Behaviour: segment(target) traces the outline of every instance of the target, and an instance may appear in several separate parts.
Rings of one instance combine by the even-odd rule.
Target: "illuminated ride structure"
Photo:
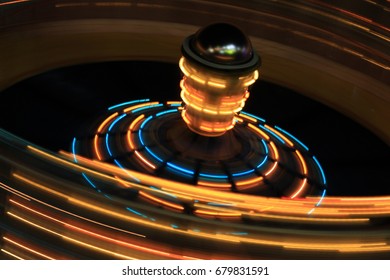
[[[215,24],[203,28],[184,40],[179,65],[184,77],[180,83],[182,101],[133,100],[109,107],[105,116],[93,126],[94,133],[79,134],[73,139],[71,152],[53,152],[0,129],[0,259],[336,259],[388,259],[390,254],[390,196],[352,197],[326,197],[326,178],[319,162],[306,145],[282,128],[254,115],[241,111],[249,95],[249,88],[259,76],[260,59],[253,50],[249,39],[233,25]],[[173,6],[155,1],[158,5],[141,2],[63,1],[24,1],[28,9],[19,11],[0,23],[10,26],[1,32],[0,57],[7,70],[0,73],[0,87],[4,88],[32,74],[54,66],[99,60],[130,58],[124,54],[132,47],[134,57],[176,57],[174,42],[179,44],[189,29],[185,24],[200,25],[190,21],[211,11],[209,4],[234,21],[267,27],[269,39],[282,40],[279,32],[290,32],[298,37],[293,48],[257,38],[251,41],[255,49],[260,46],[263,61],[268,60],[267,79],[282,82],[334,104],[338,105],[388,141],[390,133],[381,116],[387,116],[386,105],[379,96],[387,74],[388,65],[379,42],[374,51],[367,44],[354,42],[363,29],[378,40],[387,39],[380,31],[384,27],[372,21],[367,22],[372,28],[360,29],[362,19],[342,10],[340,16],[334,16],[333,6],[316,1],[304,4],[279,1],[268,5],[266,1],[249,2],[253,9],[241,7],[242,19],[238,19],[235,0],[225,5],[220,1],[187,1],[198,4],[198,17],[178,17],[184,24],[173,24],[170,19],[146,19],[156,9],[155,17],[189,12],[186,1],[179,1]],[[311,18],[294,21],[285,7],[314,14],[337,27],[359,28],[347,41],[341,36],[333,36],[331,41],[327,41],[328,32],[313,26]],[[330,49],[335,61],[346,54],[353,57],[345,62],[349,67],[337,68],[334,63],[299,50],[299,46],[319,51],[318,45]],[[131,23],[115,18],[107,24],[107,15],[119,16],[125,10],[124,16],[132,15]],[[15,42],[30,36],[47,48],[37,48],[33,39],[15,47]],[[0,4],[10,10],[21,1]],[[18,24],[17,20],[30,17],[32,24]],[[48,24],[38,22],[45,16],[55,19]],[[365,74],[349,71],[357,65]],[[76,18],[64,18],[64,10]],[[128,43],[129,36],[123,36],[127,31],[134,35]],[[317,84],[324,80],[328,81],[321,88]],[[262,15],[261,23],[256,21],[258,13]],[[160,13],[161,9],[167,9],[173,13]],[[65,44],[58,47],[59,36]],[[115,41],[115,49],[106,46]],[[293,73],[299,68],[305,75]],[[136,20],[138,16],[146,17],[144,21]],[[342,97],[351,101],[346,105]]]
[[[182,102],[175,101],[162,103],[145,100],[129,101],[109,108],[108,115],[95,130],[95,134],[82,137],[93,140],[83,141],[83,145],[74,142],[75,153],[116,165],[121,168],[136,170],[198,186],[220,190],[251,193],[277,197],[288,196],[292,198],[301,197],[308,194],[325,195],[326,178],[317,158],[309,153],[309,149],[295,137],[277,126],[270,126],[263,119],[241,111],[249,94],[248,87],[254,83],[258,77],[259,57],[253,51],[249,39],[237,28],[228,24],[214,24],[199,30],[196,34],[185,39],[182,48],[183,55],[179,64],[184,77],[180,83]]]

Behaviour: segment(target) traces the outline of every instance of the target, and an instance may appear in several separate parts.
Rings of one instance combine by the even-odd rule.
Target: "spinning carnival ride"
[[[131,100],[108,108],[107,113],[93,129],[94,133],[79,134],[73,139],[71,152],[53,153],[1,129],[0,138],[2,174],[0,178],[2,219],[0,224],[1,250],[3,258],[38,259],[173,259],[326,258],[388,258],[390,253],[390,200],[388,196],[366,197],[326,197],[326,175],[319,162],[306,145],[284,129],[261,118],[241,110],[249,96],[249,88],[260,76],[259,67],[261,63],[248,38],[235,26],[223,23],[206,26],[184,40],[179,65],[184,77],[180,83],[182,101]]]

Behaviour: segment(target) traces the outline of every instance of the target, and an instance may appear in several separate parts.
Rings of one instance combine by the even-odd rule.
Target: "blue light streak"
[[[265,139],[261,139],[261,141],[265,149],[265,154],[268,155],[269,154],[269,150],[267,145],[264,140]]]
[[[106,134],[105,141],[106,147],[108,152],[110,156],[114,156],[113,155],[109,146],[109,134]]]
[[[260,127],[264,130],[265,130],[276,138],[283,144],[285,144],[285,141],[276,134],[270,130],[265,127],[266,126],[259,125],[259,127]]]
[[[146,146],[144,146],[144,147],[150,155],[160,162],[163,162],[163,160],[159,157]]]
[[[145,215],[129,207],[126,207],[127,210],[137,215],[143,217],[147,217]]]
[[[108,132],[112,131],[111,130],[116,124],[118,122],[125,117],[126,117],[126,114],[122,114],[122,115],[116,118],[111,124],[108,129]]]
[[[151,100],[147,99],[141,99],[139,100],[135,100],[127,102],[119,103],[121,104],[114,105],[108,108],[108,110],[110,110],[120,107],[130,105],[137,103],[147,102]]]
[[[150,105],[135,109],[130,112],[134,113],[144,110],[153,108],[157,107],[161,107],[165,105],[163,104],[153,104],[155,105]]]
[[[248,235],[248,233],[246,232],[233,232],[230,234],[239,236]]]
[[[320,164],[316,158],[317,157],[313,156],[313,159],[316,163],[321,173],[322,178],[323,182],[323,184],[326,184],[326,178],[323,170]]]
[[[172,194],[168,192],[166,192],[162,190],[161,189],[154,186],[150,186],[151,189],[156,190],[161,192],[161,194],[163,194],[167,196],[169,196],[173,198],[177,199],[177,196]]]
[[[156,219],[149,217],[148,216],[137,211],[129,207],[126,207],[126,211],[127,210],[143,218],[148,219],[152,221],[156,221]]]
[[[233,173],[232,176],[235,177],[246,175],[251,173],[255,172],[255,169],[250,169],[252,170],[242,171],[244,172]]]
[[[95,189],[98,189],[96,185],[91,181],[85,173],[82,173],[82,175],[87,182]]]
[[[188,169],[183,168],[172,163],[168,162],[167,161],[167,165],[172,168],[187,174],[194,175],[194,172]]]
[[[322,195],[320,199],[316,205],[317,207],[320,206],[320,205],[322,202],[326,194],[326,189],[324,189]]]
[[[98,188],[89,178],[83,171],[81,174],[83,177],[88,183],[90,185],[96,190],[99,192],[102,192]],[[76,163],[78,163],[76,156],[76,137],[74,137],[72,143],[72,151],[75,164]]]
[[[75,164],[76,163],[78,163],[76,156],[76,139],[74,136],[72,144],[72,151]]]
[[[123,170],[128,175],[137,182],[141,182],[138,178],[134,177],[122,164],[116,159],[114,159],[115,164]]]
[[[213,202],[208,202],[207,204],[212,206],[225,207],[234,207],[234,204],[223,203]]]
[[[294,136],[292,135],[288,132],[277,126],[275,126],[275,128],[284,133],[285,134],[286,134],[291,138],[301,145],[305,150],[309,151],[309,148],[298,139]]]
[[[262,165],[266,164],[265,163],[268,159],[268,154],[263,160],[263,161],[258,164],[256,168],[257,169],[259,169]]]
[[[142,135],[142,131],[147,123],[152,119],[153,119],[153,116],[149,116],[149,117],[145,119],[142,123],[138,132],[138,136],[141,144],[146,150],[150,155],[158,161],[160,162],[164,162],[161,158],[154,153],[151,149],[146,146]],[[173,110],[176,111],[176,109]]]
[[[264,123],[266,122],[265,120],[259,117],[249,113],[243,111],[239,114],[243,114],[251,117],[256,119],[257,120],[258,120]]]
[[[179,111],[176,109],[170,109],[172,110],[168,110],[161,112],[157,113],[156,116],[157,117],[159,117],[163,115],[173,113]]]
[[[226,179],[229,177],[226,175],[218,175],[203,173],[199,173],[200,176],[205,177],[219,179]]]
[[[141,130],[144,129],[145,125],[153,118],[153,116],[149,116],[149,117],[145,119],[142,123],[140,127]]]

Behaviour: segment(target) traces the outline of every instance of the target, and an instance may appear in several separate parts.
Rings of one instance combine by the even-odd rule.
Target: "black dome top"
[[[190,43],[192,50],[204,59],[211,62],[220,64],[235,65],[247,62],[253,57],[253,51],[252,46],[247,36],[240,30],[236,27],[232,25],[224,23],[217,23],[205,27],[197,31],[197,32],[193,37]]]

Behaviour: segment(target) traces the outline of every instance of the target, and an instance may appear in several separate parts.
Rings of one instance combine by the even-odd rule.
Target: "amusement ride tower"
[[[249,95],[248,87],[254,83],[259,76],[260,57],[255,53],[247,36],[235,26],[224,23],[217,23],[205,27],[185,39],[182,45],[182,56],[179,63],[184,78],[180,81],[182,101],[174,101],[156,102],[145,99],[131,101],[109,107],[109,115],[98,127],[93,137],[92,148],[88,140],[78,152],[101,161],[112,163],[124,169],[136,170],[151,174],[161,178],[167,178],[205,188],[277,197],[286,196],[292,198],[300,197],[310,194],[320,195],[326,187],[325,175],[318,161],[304,144],[282,128],[270,125],[262,118],[241,111]]]

